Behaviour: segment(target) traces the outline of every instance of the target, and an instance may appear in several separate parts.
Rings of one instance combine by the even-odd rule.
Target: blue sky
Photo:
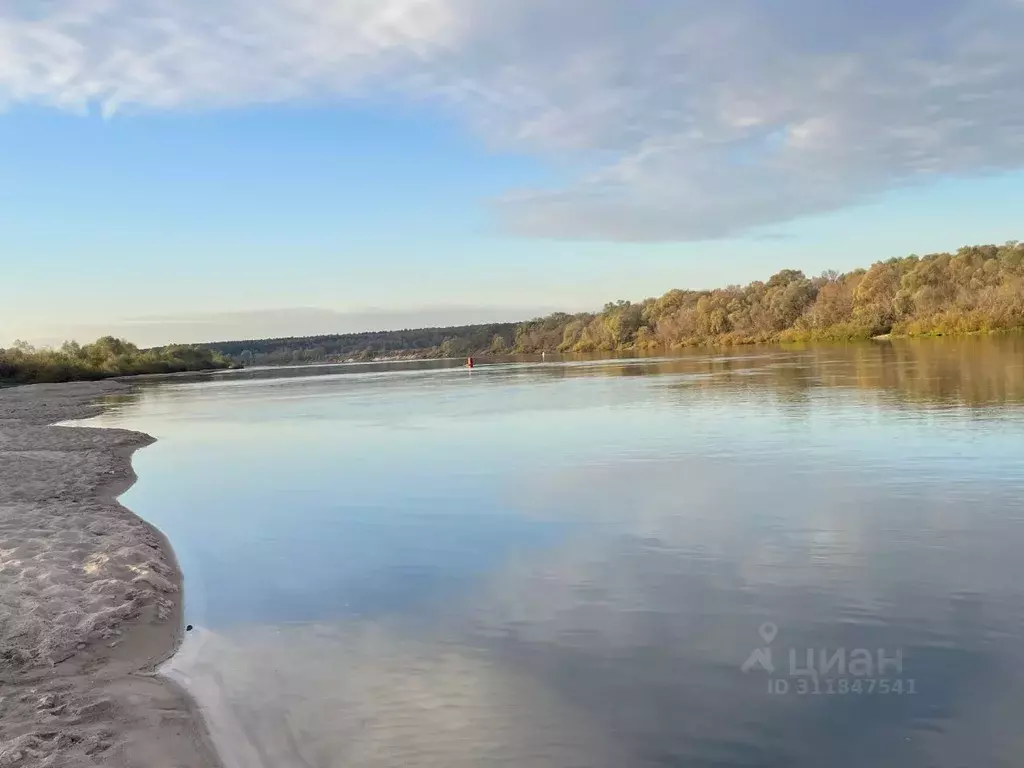
[[[0,271],[7,289],[0,345],[20,337],[42,344],[115,332],[144,344],[510,319],[557,309],[590,309],[616,298],[638,299],[677,287],[706,287],[765,278],[782,267],[847,269],[887,257],[1018,238],[1024,183],[1023,3],[1018,0],[915,0],[905,3],[781,0],[776,4],[605,0],[324,0],[265,0],[258,14],[239,0],[62,0],[46,4],[13,0],[0,9]]]

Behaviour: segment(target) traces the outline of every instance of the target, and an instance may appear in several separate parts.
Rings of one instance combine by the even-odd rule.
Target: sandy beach
[[[204,722],[193,703],[179,686],[154,672],[178,648],[183,634],[181,576],[172,551],[164,536],[116,501],[135,480],[130,456],[153,441],[150,436],[130,431],[50,426],[57,422],[88,417],[98,412],[97,397],[127,391],[125,383],[107,382],[0,388],[0,768],[19,766],[135,766],[149,768],[211,768],[221,765],[210,746]]]

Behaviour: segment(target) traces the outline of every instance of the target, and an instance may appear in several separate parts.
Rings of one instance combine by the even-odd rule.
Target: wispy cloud
[[[1024,4],[1018,0],[802,0],[711,2],[668,0],[270,0],[255,4],[232,0],[10,0],[0,8],[0,101],[42,103],[73,109],[197,108],[300,99],[343,99],[371,92],[442,103],[470,122],[484,140],[498,147],[569,160],[574,175],[559,189],[511,191],[493,205],[498,216],[512,231],[537,236],[632,240],[681,240],[725,236],[862,201],[886,190],[949,175],[971,175],[1024,167]]]

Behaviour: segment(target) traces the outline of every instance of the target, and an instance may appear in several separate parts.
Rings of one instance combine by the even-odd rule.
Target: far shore
[[[177,684],[155,673],[158,666],[174,654],[183,636],[182,576],[166,536],[116,501],[136,480],[131,464],[133,452],[154,442],[149,435],[124,430],[58,427],[55,423],[92,417],[102,411],[97,399],[129,389],[124,382],[110,381],[0,388],[0,690],[0,766],[18,766],[190,768],[220,768],[202,717],[191,698]]]

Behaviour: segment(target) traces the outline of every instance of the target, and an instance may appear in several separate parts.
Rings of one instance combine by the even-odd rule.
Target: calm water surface
[[[123,501],[168,534],[186,573],[186,619],[197,627],[169,672],[186,683],[208,713],[228,768],[479,766],[537,768],[675,766],[1019,766],[1024,757],[1024,342],[1006,339],[692,353],[678,359],[492,365],[469,371],[437,364],[357,366],[233,374],[149,384],[132,396],[115,400],[98,424],[146,430],[160,440],[135,457],[139,481]],[[818,675],[806,676],[809,650]]]

